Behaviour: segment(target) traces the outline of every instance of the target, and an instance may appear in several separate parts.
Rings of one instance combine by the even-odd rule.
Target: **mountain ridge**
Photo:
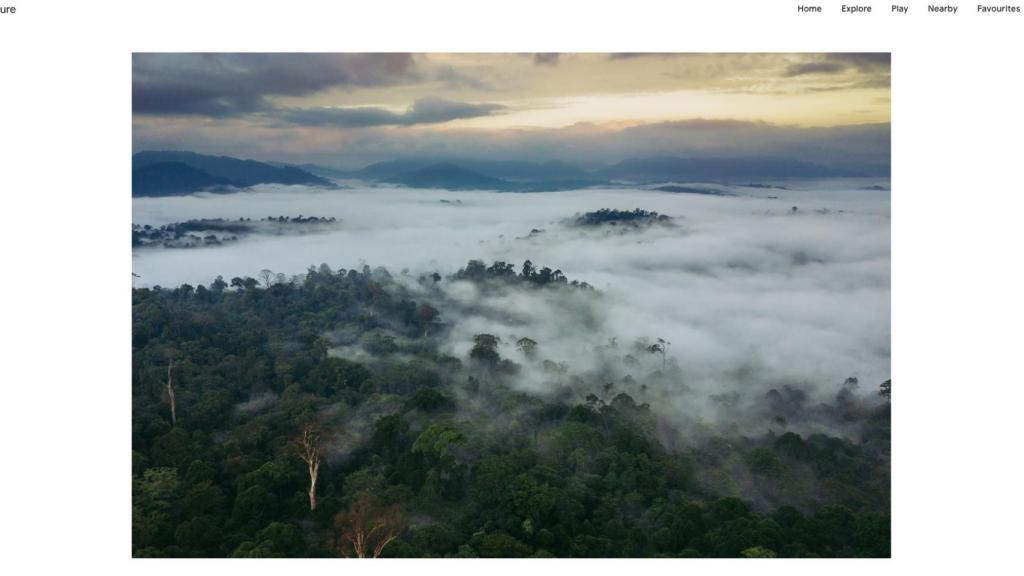
[[[518,160],[449,159],[426,157],[405,157],[378,162],[350,171],[310,164],[299,165],[270,161],[243,160],[227,156],[213,156],[184,151],[142,151],[133,155],[133,196],[163,196],[208,191],[221,192],[268,183],[338,187],[333,180],[357,180],[410,187],[455,190],[492,190],[502,192],[546,192],[622,184],[674,184],[691,182],[733,184],[761,181],[877,176],[888,176],[889,166],[874,166],[858,171],[828,166],[802,160],[762,156],[692,158],[668,155],[628,158],[610,165],[586,168],[557,159],[541,162]]]
[[[260,184],[332,186],[330,181],[293,166],[277,166],[253,160],[244,160],[227,156],[213,156],[184,151],[140,151],[132,156],[133,171],[132,196],[160,196],[185,195],[201,191],[224,191],[228,188],[246,188]]]

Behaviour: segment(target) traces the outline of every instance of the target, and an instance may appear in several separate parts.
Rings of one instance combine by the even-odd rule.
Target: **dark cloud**
[[[417,99],[403,114],[379,107],[365,107],[301,108],[279,109],[270,111],[268,115],[285,123],[306,126],[342,127],[409,126],[421,124],[434,124],[448,122],[453,120],[491,115],[504,110],[503,106],[492,103],[465,103],[434,97]]]
[[[539,65],[549,65],[553,66],[558,64],[560,56],[560,53],[535,53],[533,56],[533,63]]]
[[[784,75],[788,77],[815,74],[838,74],[852,69],[862,73],[888,75],[890,69],[891,57],[890,53],[833,53],[822,55],[819,59],[790,65],[786,70]]]
[[[330,108],[285,108],[274,111],[268,115],[284,124],[307,126],[363,127],[393,125],[400,124],[405,114],[396,113],[385,108],[373,107],[340,107]]]
[[[436,97],[418,99],[404,116],[413,123],[433,123],[444,122],[456,119],[490,115],[503,110],[504,106],[492,103],[466,103],[452,101]]]
[[[889,72],[891,65],[891,53],[833,53],[826,55],[826,58],[832,61],[845,63],[850,66],[862,71],[882,71]]]
[[[411,54],[134,54],[133,59],[133,111],[137,114],[162,115],[200,115],[222,117],[262,111],[268,108],[266,96],[303,96],[337,86],[363,87],[391,85],[416,80],[415,64]]]
[[[839,73],[847,69],[847,66],[841,63],[828,61],[818,61],[792,65],[788,67],[785,73],[786,77],[792,77],[813,74],[832,74]]]

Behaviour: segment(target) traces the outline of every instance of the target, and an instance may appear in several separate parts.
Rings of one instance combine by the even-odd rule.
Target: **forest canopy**
[[[672,344],[658,335],[628,343],[610,339],[596,354],[607,359],[608,370],[585,370],[550,354],[552,344],[525,328],[515,339],[482,330],[460,344],[463,355],[449,345],[459,321],[444,286],[467,282],[484,291],[536,291],[567,299],[600,298],[588,283],[536,264],[473,261],[447,278],[436,272],[413,278],[384,269],[334,270],[324,264],[296,278],[264,270],[256,277],[220,278],[208,285],[132,289],[133,395],[133,557],[888,557],[890,553],[890,381],[821,383],[831,392],[820,402],[798,383],[781,384],[751,397],[727,392],[705,400],[726,414],[754,415],[765,425],[757,432],[725,426],[689,434],[659,407],[655,390],[670,386],[685,395]],[[525,378],[540,379],[551,393],[535,395],[518,384]],[[629,219],[661,221],[650,212]]]

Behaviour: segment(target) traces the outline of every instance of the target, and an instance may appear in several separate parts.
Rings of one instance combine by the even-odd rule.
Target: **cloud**
[[[162,115],[195,115],[226,117],[265,110],[269,107],[267,96],[304,96],[335,87],[364,87],[385,86],[416,80],[415,63],[411,54],[303,54],[300,58],[293,54],[158,54],[141,53],[133,55],[133,111],[137,114]]]
[[[822,61],[791,65],[786,71],[785,76],[792,77],[813,74],[832,74],[844,71],[847,67],[843,64],[838,62]]]
[[[428,97],[416,100],[404,113],[398,113],[381,107],[335,107],[313,108],[289,108],[270,111],[267,115],[285,123],[306,126],[357,128],[379,126],[409,126],[421,124],[435,124],[448,122],[453,120],[485,116],[501,112],[505,106],[492,103],[472,103],[458,102],[436,97]]]
[[[477,104],[458,102],[436,97],[418,99],[406,114],[412,123],[432,123],[445,122],[456,119],[490,115],[504,109],[502,105],[491,103],[481,103]]]
[[[891,68],[891,53],[831,53],[826,55],[826,58],[832,61],[841,62],[845,63],[862,71],[883,71],[888,72]]]
[[[888,87],[888,76],[890,69],[891,57],[890,53],[830,53],[821,55],[809,61],[791,64],[784,73],[784,77],[793,77],[818,74],[823,75],[844,73],[853,70],[862,74],[877,74],[885,77],[885,83],[875,87]]]
[[[202,217],[236,218],[299,213],[341,218],[340,226],[325,234],[257,237],[231,246],[192,250],[136,250],[132,263],[140,285],[208,284],[213,278],[252,275],[265,268],[291,275],[324,261],[336,269],[384,266],[415,288],[415,277],[426,272],[452,273],[472,258],[513,262],[518,269],[525,258],[596,286],[598,294],[568,293],[555,290],[480,290],[464,283],[445,284],[440,294],[417,294],[437,305],[450,329],[441,344],[450,353],[465,358],[475,333],[491,333],[502,338],[501,354],[523,364],[524,374],[514,385],[533,394],[555,394],[557,380],[537,365],[544,359],[567,363],[570,373],[560,380],[568,387],[576,375],[593,390],[608,382],[677,422],[687,418],[726,425],[737,422],[763,434],[768,424],[739,412],[762,399],[768,390],[788,385],[809,390],[808,405],[827,399],[848,376],[859,376],[867,396],[890,375],[890,213],[888,192],[859,190],[857,182],[802,189],[762,191],[731,187],[740,196],[719,198],[635,190],[593,190],[530,195],[377,188],[323,192],[294,187],[261,187],[249,193],[133,200],[134,218],[139,223],[160,224]],[[678,227],[627,233],[581,232],[562,225],[561,219],[603,207],[654,210],[675,217]],[[651,375],[662,368],[659,356],[633,350],[635,339],[644,337],[670,340],[668,379]],[[536,362],[527,361],[514,348],[515,338],[525,336],[538,342]],[[740,393],[740,406],[733,410],[717,409],[709,396]],[[634,367],[624,363],[626,353],[638,358]],[[533,227],[545,232],[523,240]],[[606,347],[613,336],[619,344],[615,351]]]

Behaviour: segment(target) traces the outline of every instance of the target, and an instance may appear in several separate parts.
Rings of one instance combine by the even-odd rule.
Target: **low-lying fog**
[[[528,336],[538,342],[538,352],[554,360],[586,363],[588,351],[616,336],[625,355],[636,337],[665,338],[689,386],[703,392],[738,390],[754,378],[762,385],[800,384],[835,389],[849,376],[859,377],[865,396],[890,376],[890,202],[888,190],[867,189],[873,182],[848,180],[805,184],[798,189],[722,188],[738,196],[713,196],[621,189],[524,194],[377,188],[322,191],[296,187],[264,186],[247,193],[133,199],[134,223],[156,225],[193,219],[283,216],[337,216],[339,228],[318,234],[249,237],[228,246],[188,249],[140,248],[132,255],[136,286],[207,284],[216,277],[255,276],[264,268],[292,276],[324,261],[334,269],[384,266],[397,276],[406,268],[412,278],[430,270],[450,274],[472,259],[509,261],[519,269],[524,260],[561,270],[569,279],[589,282],[602,293],[587,309],[573,307],[543,291],[495,297],[485,301],[465,283],[448,286],[452,302],[471,301],[474,309],[512,311],[514,318],[499,326],[486,312],[454,319],[456,309],[442,310],[442,318],[454,324],[448,347],[464,356],[474,333],[491,332],[511,347],[512,337]],[[679,226],[623,233],[585,232],[563,226],[562,219],[601,208],[653,210],[673,217]],[[661,359],[648,354],[642,361],[660,369]]]

